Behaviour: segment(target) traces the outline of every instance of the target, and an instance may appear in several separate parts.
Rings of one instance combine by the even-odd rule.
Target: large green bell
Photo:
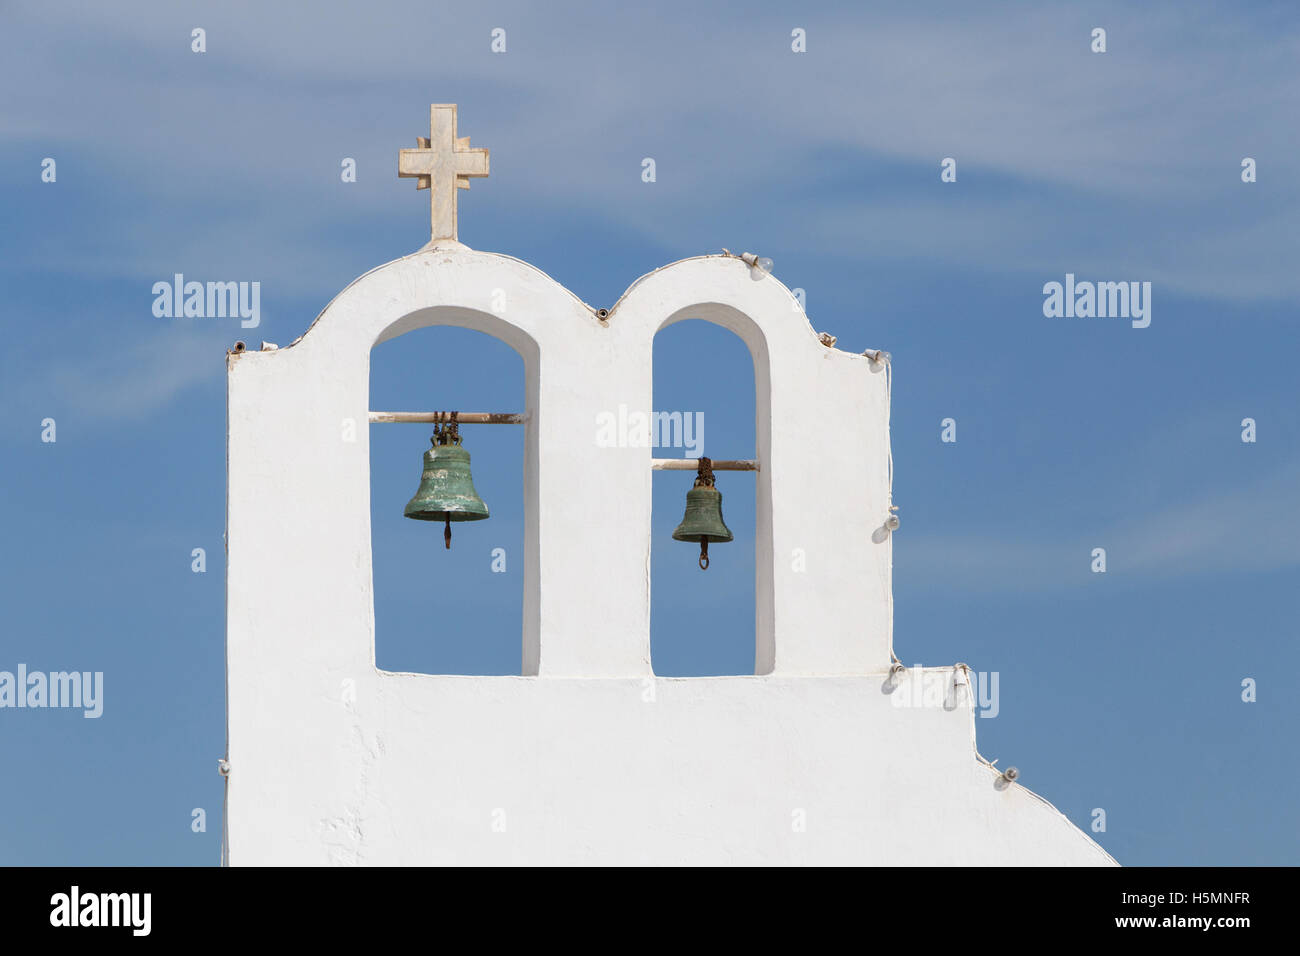
[[[724,522],[721,510],[722,494],[716,489],[711,460],[707,458],[701,458],[694,486],[688,491],[685,514],[682,521],[672,535],[675,540],[700,543],[699,567],[706,570],[709,565],[708,548],[710,541],[724,543],[733,541],[733,535]]]
[[[404,515],[409,518],[428,521],[443,521],[445,546],[450,549],[451,535],[451,522],[482,520],[489,517],[489,509],[474,489],[470,467],[470,455],[461,445],[457,427],[453,424],[440,428],[436,427],[431,448],[424,453],[422,478],[419,487],[404,509]]]

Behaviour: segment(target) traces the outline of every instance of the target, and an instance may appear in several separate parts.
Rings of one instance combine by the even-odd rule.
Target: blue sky
[[[785,285],[805,289],[810,320],[850,351],[884,347],[894,355],[895,651],[907,664],[967,664],[1000,675],[1000,713],[978,721],[979,747],[1085,828],[1099,806],[1108,816],[1098,841],[1124,864],[1296,864],[1294,707],[1283,703],[1300,662],[1296,647],[1300,530],[1296,236],[1300,21],[1292,4],[863,5],[623,5],[394,3],[293,5],[17,3],[0,10],[0,276],[6,347],[0,355],[0,479],[9,505],[0,568],[6,614],[0,669],[104,671],[105,713],[96,721],[69,710],[0,710],[0,863],[211,864],[218,861],[224,716],[224,350],[237,339],[290,343],[353,277],[426,241],[427,196],[396,176],[396,151],[426,132],[429,102],[459,102],[461,134],[492,150],[492,176],[461,195],[461,240],[533,262],[594,306],[609,306],[635,278],[666,262],[727,247],[771,256]],[[509,673],[519,668],[520,576],[489,572],[491,547],[520,547],[522,434],[510,428],[466,430],[478,488],[493,510],[491,521],[457,529],[452,563],[435,529],[400,518],[428,438],[423,426],[371,426],[378,662],[393,669]],[[689,480],[661,472],[655,477],[654,658],[661,674],[744,673],[753,667],[753,477],[723,475],[726,520],[736,535],[701,576],[688,546],[670,542]],[[461,329],[417,332],[375,349],[371,407],[424,408],[435,380],[442,408],[521,409],[522,363],[505,345]],[[753,369],[741,341],[705,323],[682,323],[656,340],[656,407],[705,412],[710,456],[753,456]],[[262,323],[153,317],[151,286],[174,275],[262,283]],[[1152,322],[1044,318],[1042,285],[1065,276],[1152,282]],[[436,581],[464,597],[436,634],[426,625]],[[460,625],[485,635],[470,645],[441,636]],[[940,183],[939,162],[956,157],[958,182]],[[1107,548],[1107,573],[1090,573],[1092,548]],[[1258,183],[1240,181],[1242,157],[1258,161]],[[342,158],[357,159],[358,182],[340,182]],[[507,30],[506,53],[489,52],[492,28]],[[190,52],[192,28],[207,30],[207,53]],[[1096,26],[1107,29],[1107,53],[1088,49]],[[790,52],[793,28],[807,30],[807,53]],[[42,158],[57,160],[57,182],[40,181]],[[1258,681],[1258,702],[1241,701],[1242,679]],[[957,443],[939,441],[946,417],[957,419]],[[190,571],[195,547],[207,549],[207,573]],[[1257,420],[1258,441],[1240,441],[1244,417]],[[57,442],[39,440],[45,417],[57,420]],[[191,831],[192,809],[207,810],[207,832]],[[656,159],[656,182],[641,181],[642,158]]]

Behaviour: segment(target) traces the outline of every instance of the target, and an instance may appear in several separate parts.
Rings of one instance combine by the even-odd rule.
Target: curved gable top
[[[646,273],[631,283],[604,316],[542,270],[525,261],[504,254],[481,252],[459,247],[424,250],[380,265],[353,280],[331,300],[290,347],[301,342],[323,324],[333,324],[336,314],[344,316],[378,298],[398,303],[388,282],[395,282],[397,288],[426,297],[425,306],[458,304],[471,310],[497,311],[491,293],[511,281],[516,288],[536,294],[559,311],[562,303],[578,307],[598,321],[612,322],[622,315],[639,312],[643,301],[666,295],[690,301],[689,306],[728,305],[744,313],[746,303],[754,315],[776,317],[787,311],[789,321],[776,321],[772,325],[806,340],[808,345],[824,348],[795,295],[774,276],[757,274],[734,255],[712,254],[678,260]],[[459,281],[443,283],[437,269],[424,275],[433,283],[422,283],[413,270],[414,265],[421,269],[442,266],[471,271],[496,270],[486,302],[482,285],[457,304],[444,298],[458,288],[462,296],[465,290]],[[382,331],[373,344],[378,344],[408,329]],[[793,334],[801,328],[803,336]]]

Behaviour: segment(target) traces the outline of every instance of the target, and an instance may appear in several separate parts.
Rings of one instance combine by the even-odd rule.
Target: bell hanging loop
[[[701,457],[693,487],[687,493],[686,510],[682,521],[672,535],[674,540],[700,543],[699,568],[706,571],[709,566],[708,546],[710,542],[726,543],[734,540],[734,536],[724,522],[721,509],[722,494],[717,490],[711,458]]]

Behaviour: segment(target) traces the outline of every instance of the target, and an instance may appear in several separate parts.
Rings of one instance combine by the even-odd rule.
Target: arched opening
[[[735,541],[710,545],[708,571],[698,567],[699,545],[672,539],[673,531],[683,519],[686,497],[694,481],[695,471],[663,470],[654,472],[652,512],[651,573],[651,662],[657,676],[749,675],[756,672],[756,473],[741,471],[717,471],[717,488],[722,494],[722,515]],[[661,328],[653,343],[653,439],[662,443],[652,451],[655,458],[757,459],[755,362],[744,342],[730,330],[706,320],[686,319]]]
[[[443,523],[408,519],[402,511],[420,483],[423,458],[435,426],[428,423],[374,423],[369,425],[371,522],[376,665],[383,670],[434,674],[517,675],[525,671],[520,627],[524,616],[526,426],[461,424],[462,444],[471,457],[473,487],[491,511],[488,519],[452,523],[452,548],[444,548]],[[500,339],[465,327],[420,327],[380,342],[370,353],[370,410],[375,411],[433,411],[526,412],[525,364],[517,351]]]

